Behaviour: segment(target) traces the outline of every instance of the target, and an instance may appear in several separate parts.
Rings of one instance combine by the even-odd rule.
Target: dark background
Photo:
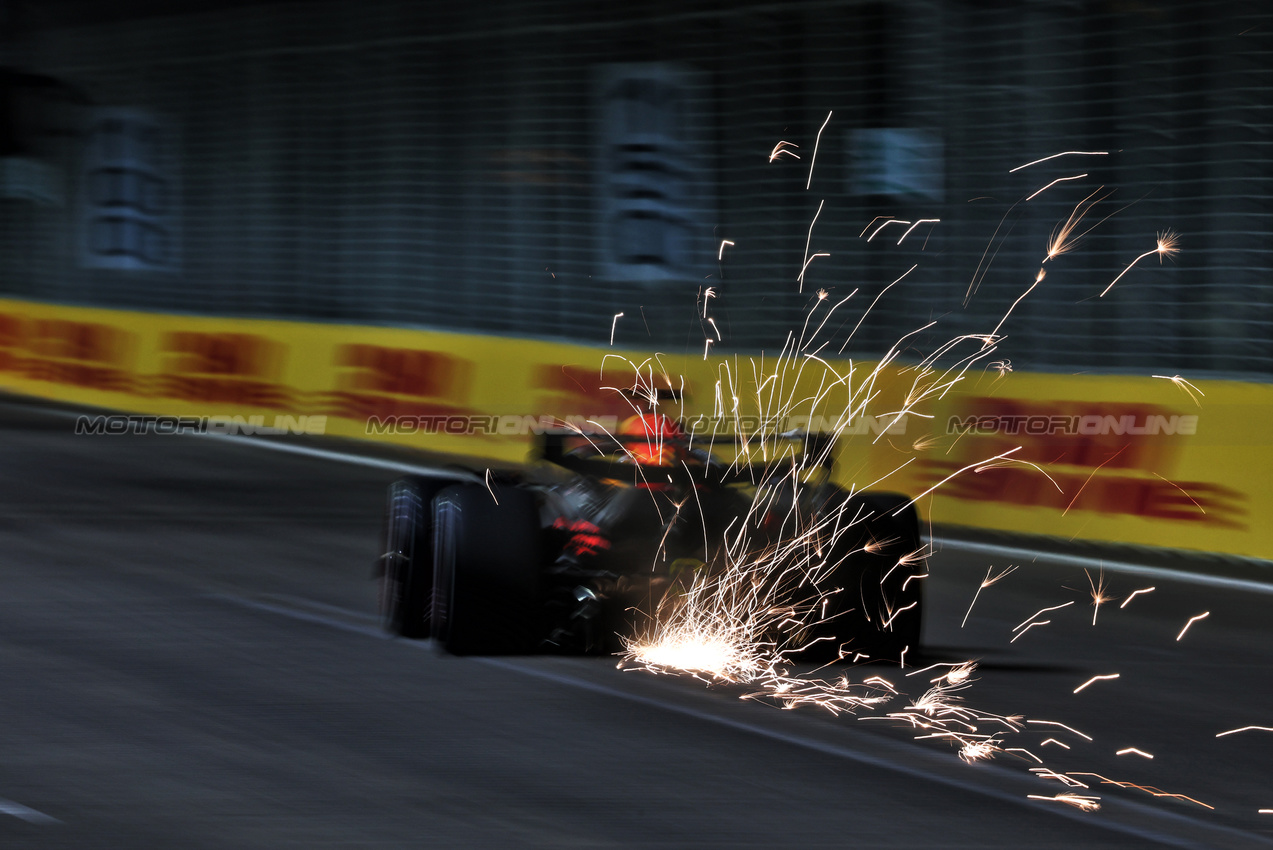
[[[1048,263],[1048,276],[1005,324],[1014,367],[1064,371],[1188,372],[1263,380],[1273,373],[1270,210],[1273,15],[1259,3],[1125,2],[448,3],[428,2],[7,2],[0,53],[5,76],[4,158],[40,162],[57,198],[33,201],[12,175],[0,193],[0,294],[42,300],[171,311],[415,326],[606,342],[615,312],[646,319],[618,323],[621,345],[699,350],[704,336],[692,305],[712,285],[725,351],[777,348],[820,288],[866,301],[916,262],[920,267],[881,300],[850,351],[868,357],[930,318],[943,320],[931,340],[990,329],[1035,278],[1051,232],[1089,192],[1113,193],[1087,217],[1097,227],[1072,253]],[[86,260],[86,149],[101,108],[138,110],[158,130],[149,159],[163,256],[152,268],[104,268]],[[600,81],[615,62],[673,75],[654,112],[632,111],[634,133],[617,135]],[[893,129],[940,144],[889,171],[863,154],[897,155],[897,145],[865,145],[861,130]],[[1164,265],[1148,256],[1103,300],[1094,297],[1167,228],[1181,233],[1181,254]],[[877,215],[941,219],[896,246],[897,226],[869,244],[859,234]],[[809,251],[831,253],[811,264],[803,293],[796,291],[809,224],[823,201]],[[1063,157],[1009,174],[1016,165],[1067,150],[1108,151],[1106,157]],[[815,137],[830,111],[810,189],[805,188]],[[795,142],[800,159],[768,157],[779,140]],[[862,185],[857,176],[902,175],[903,185]],[[1051,179],[1089,173],[1023,202]],[[907,187],[916,169],[936,168],[934,179]],[[717,263],[720,240],[736,242]]]

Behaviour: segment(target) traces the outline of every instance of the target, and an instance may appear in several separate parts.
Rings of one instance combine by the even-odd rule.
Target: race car
[[[465,472],[453,477],[408,477],[389,486],[382,554],[376,565],[382,623],[389,633],[407,638],[432,638],[446,652],[460,655],[614,651],[657,613],[671,610],[697,574],[738,567],[740,542],[752,553],[750,582],[765,582],[765,552],[792,551],[783,542],[795,541],[810,561],[786,602],[816,613],[799,633],[797,651],[896,660],[908,648],[917,649],[920,640],[924,563],[918,514],[908,498],[897,493],[847,492],[831,483],[833,443],[830,435],[794,432],[745,439],[697,436],[658,413],[631,417],[617,433],[548,432],[538,437],[530,461],[516,473]]]

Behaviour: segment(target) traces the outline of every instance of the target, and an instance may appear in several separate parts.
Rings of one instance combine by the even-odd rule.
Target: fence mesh
[[[15,128],[0,205],[0,289],[13,296],[117,307],[443,328],[607,343],[701,350],[708,335],[699,306],[709,287],[722,350],[777,348],[823,290],[832,304],[857,291],[834,315],[837,347],[874,304],[844,352],[872,357],[931,320],[939,324],[902,342],[921,350],[954,334],[999,331],[1015,368],[1213,373],[1267,380],[1273,373],[1273,148],[1273,15],[1263,4],[1058,2],[580,3],[245,2],[111,8],[63,0],[20,7],[22,24],[3,44],[3,63],[46,80],[43,87],[9,77],[10,103],[6,123]],[[1057,227],[1086,206],[1072,251],[1045,260]],[[1178,256],[1145,255],[1104,297],[1101,291],[1169,229],[1180,235]],[[1082,151],[1018,169],[1023,164],[1064,151]]]

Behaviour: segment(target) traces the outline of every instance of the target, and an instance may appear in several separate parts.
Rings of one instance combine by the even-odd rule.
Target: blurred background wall
[[[1090,195],[1101,199],[1078,230],[1100,223],[1072,252],[1047,263],[1048,276],[1002,327],[1015,369],[1186,373],[1268,380],[1273,374],[1273,15],[1263,3],[1159,2],[630,2],[351,2],[0,0],[0,296],[143,310],[423,327],[602,343],[649,348],[702,349],[699,303],[710,286],[724,350],[776,349],[800,322],[818,288],[865,305],[915,263],[918,267],[882,297],[847,353],[871,357],[919,325],[940,318],[938,337],[989,330],[1035,279],[1053,229]],[[1104,298],[1095,297],[1166,229],[1181,234],[1181,253],[1163,265],[1148,256]],[[868,242],[877,215],[941,222],[889,227]],[[1105,155],[1061,157],[1013,172],[1014,167],[1061,151],[1101,151]],[[797,282],[807,252],[819,256]]]

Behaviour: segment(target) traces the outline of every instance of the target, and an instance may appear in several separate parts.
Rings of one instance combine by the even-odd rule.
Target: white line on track
[[[946,548],[1019,559],[1037,559],[1049,562],[1089,568],[1099,563],[1105,570],[1219,588],[1273,594],[1273,584],[1251,580],[1233,578],[1145,565],[1102,558],[1049,552],[1032,548],[943,538],[936,538],[933,542],[934,550],[939,551]]]
[[[271,604],[226,593],[210,593],[207,597],[248,608],[277,614],[293,619],[322,625],[378,639],[390,639],[381,628],[359,625],[322,615],[280,605]],[[342,613],[362,617],[361,613],[341,609]],[[336,606],[322,606],[333,610]]]
[[[7,814],[30,823],[41,824],[60,824],[62,821],[19,803],[6,799],[0,798],[0,814]]]
[[[886,758],[849,747],[729,718],[706,711],[649,696],[633,693],[576,677],[497,658],[479,657],[470,661],[514,673],[647,706],[835,757],[1020,806],[1027,807],[1089,826],[1134,837],[1166,846],[1191,848],[1198,846],[1196,837],[1173,834],[1172,827],[1186,826],[1206,831],[1213,838],[1224,836],[1241,839],[1245,843],[1273,847],[1273,842],[1253,833],[1192,818],[1185,815],[1129,800],[1106,798],[1103,802],[1109,809],[1160,822],[1162,831],[1060,808],[1040,805],[1024,796],[972,781],[972,772],[967,781],[904,763],[901,758],[939,758],[938,754],[919,751],[903,743],[884,739],[871,739],[874,746],[897,753],[898,759]],[[353,625],[336,619],[279,605],[267,604],[228,594],[213,594],[214,598],[242,606],[380,639],[386,639],[386,635],[378,629]],[[976,770],[991,773],[1001,780],[1017,781],[1019,777],[1009,769],[980,763]],[[429,641],[394,640],[399,644],[419,650],[435,650]],[[327,608],[357,617],[360,612],[323,605]]]

